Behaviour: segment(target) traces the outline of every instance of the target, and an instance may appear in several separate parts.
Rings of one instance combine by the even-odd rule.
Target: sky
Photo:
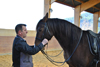
[[[54,2],[51,6],[51,8],[53,11],[51,13],[51,18],[58,18],[63,19],[71,17],[74,17],[74,9],[71,7],[58,3]]]
[[[27,24],[27,29],[30,30],[35,30],[36,28],[36,26],[39,20],[43,18],[44,10],[44,0],[0,0],[0,28],[9,29],[14,29],[17,24],[22,23]],[[73,17],[74,15],[74,9],[70,7],[60,4],[59,4],[55,2],[51,5],[51,9],[53,10],[51,13],[51,17],[49,18],[58,18],[65,19],[63,18]],[[66,12],[66,16],[65,14]]]

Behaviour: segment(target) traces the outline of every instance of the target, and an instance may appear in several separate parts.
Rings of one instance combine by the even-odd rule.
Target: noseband
[[[49,35],[52,36],[49,30],[46,22],[45,23],[44,30],[42,36],[42,38],[40,38],[36,36],[36,40],[37,39],[41,41],[45,38],[46,33],[48,32]]]

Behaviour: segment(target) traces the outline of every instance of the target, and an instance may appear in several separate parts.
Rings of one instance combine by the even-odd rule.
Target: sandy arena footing
[[[56,66],[53,64],[48,60],[47,61],[46,57],[40,52],[38,53],[34,55],[33,54],[33,59],[34,67],[70,67],[65,63],[64,65],[60,66]],[[7,55],[3,54],[1,54],[0,59],[0,67],[12,67],[12,56],[10,52],[10,54],[8,53]],[[63,51],[59,56],[55,57],[51,57],[52,59],[56,61],[61,62],[65,61],[63,55]],[[52,56],[54,56],[60,53],[62,51],[60,50],[55,50],[51,51],[47,51],[48,54]],[[57,64],[60,65],[62,64]]]

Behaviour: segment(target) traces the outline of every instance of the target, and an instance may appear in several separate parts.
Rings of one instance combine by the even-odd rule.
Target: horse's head
[[[49,41],[51,39],[53,35],[49,29],[47,24],[48,18],[48,12],[45,17],[41,20],[39,21],[37,25],[36,30],[37,33],[36,34],[35,45],[37,45],[41,43],[44,38],[48,39]]]

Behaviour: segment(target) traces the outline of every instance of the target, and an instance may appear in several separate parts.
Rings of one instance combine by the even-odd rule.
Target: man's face
[[[26,37],[28,32],[26,28],[26,26],[22,26],[22,31],[21,31],[23,39],[24,38]]]

